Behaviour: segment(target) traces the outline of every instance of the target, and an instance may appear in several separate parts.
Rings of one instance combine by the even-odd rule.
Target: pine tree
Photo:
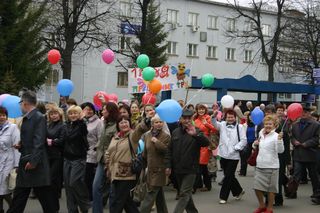
[[[32,3],[32,0],[1,0],[0,3],[0,76],[4,76],[8,70],[11,70],[12,74],[6,75],[11,78],[14,77],[16,83],[18,88],[26,87],[30,89],[36,89],[44,83],[48,74],[50,71],[50,67],[46,57],[47,50],[44,49],[41,38],[41,32],[45,25],[45,21],[41,18],[44,11],[44,3]],[[0,78],[0,84],[5,85],[7,84],[4,78]],[[2,88],[7,92],[8,88]]]
[[[138,35],[139,40],[140,38],[140,43],[134,47],[136,52],[148,55],[150,59],[150,66],[155,67],[160,66],[166,63],[167,59],[165,52],[167,47],[166,40],[167,34],[164,30],[164,25],[161,21],[159,9],[159,5],[156,5],[155,1],[151,0],[149,6],[148,4],[148,9],[146,19],[146,25],[145,30],[142,30]]]
[[[5,93],[14,95],[18,95],[19,89],[20,89],[19,84],[14,75],[13,71],[7,71],[1,79],[2,79],[0,86],[0,94],[4,94]]]

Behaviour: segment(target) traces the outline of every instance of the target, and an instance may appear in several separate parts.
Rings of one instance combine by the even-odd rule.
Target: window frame
[[[207,56],[206,54],[207,59],[217,59],[217,46],[211,45],[207,45]],[[209,56],[209,51],[211,55],[212,54],[213,55]]]
[[[253,51],[248,49],[246,49],[244,53],[244,58],[243,62],[248,63],[252,63],[253,61],[253,56],[252,58],[253,54]],[[249,55],[247,54],[250,53]],[[247,57],[250,56],[249,58]]]
[[[262,24],[261,31],[263,36],[270,37],[271,35],[271,25],[269,24]],[[267,35],[266,32],[265,27],[267,26],[268,32],[267,30]]]
[[[235,48],[231,48],[227,47],[226,50],[226,61],[231,61],[235,62],[236,60],[236,56],[235,58],[236,54],[236,49]],[[233,56],[230,58],[228,57],[230,56],[228,55]],[[229,53],[229,49],[231,51],[230,54]]]
[[[199,26],[199,14],[197,13],[192,12],[188,12],[188,21],[187,26]],[[194,23],[194,17],[192,17],[192,20],[190,24],[190,15],[195,16],[196,18],[195,22],[197,23]]]
[[[118,46],[118,50],[121,51],[130,51],[130,46],[132,41],[132,37],[128,36],[119,36]],[[126,39],[129,39],[129,45],[126,40]],[[123,44],[125,48],[122,48],[122,41],[123,43]],[[122,40],[123,39],[125,40]]]
[[[227,31],[230,32],[235,32],[236,30],[236,19],[234,18],[227,18]]]
[[[120,70],[117,74],[117,87],[128,87],[128,73],[126,72],[121,71],[120,73]],[[121,74],[122,75],[123,75],[121,80],[120,78]],[[127,76],[125,77],[123,79],[123,76]],[[119,84],[122,83],[124,84]]]
[[[167,45],[166,54],[171,55],[178,55],[177,46],[178,46],[178,42],[172,41],[167,41]],[[170,52],[168,51],[170,48]],[[175,52],[173,51],[174,49],[175,51]]]
[[[172,9],[167,9],[167,23],[173,24],[177,24],[178,22],[178,12],[180,11]],[[175,13],[175,21],[172,21],[172,14]],[[171,14],[170,17],[170,21],[169,18],[169,13]]]
[[[208,15],[207,20],[207,29],[216,30],[218,30],[218,16]],[[213,25],[214,22],[214,27]]]
[[[187,43],[187,52],[186,56],[189,57],[198,57],[198,44],[191,43]],[[191,46],[191,50],[192,54],[188,54],[190,53],[190,44]]]
[[[131,15],[132,11],[132,3],[125,1],[120,1],[119,4],[120,12],[120,16],[123,17],[131,17],[132,13]],[[125,9],[125,14],[123,14],[122,5],[130,6],[128,7],[130,8],[125,8],[126,10]],[[130,14],[127,14],[128,13]]]

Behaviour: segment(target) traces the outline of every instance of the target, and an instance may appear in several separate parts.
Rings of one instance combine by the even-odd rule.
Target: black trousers
[[[301,172],[305,170],[307,168],[309,175],[310,176],[313,190],[313,194],[317,196],[320,195],[319,181],[318,178],[316,166],[317,166],[316,162],[301,162],[295,161],[294,168],[294,178],[299,182],[301,179]]]
[[[109,207],[110,207],[109,211],[112,213],[122,213],[124,209],[126,213],[139,213],[137,206],[132,199],[130,192],[135,186],[136,184],[136,180],[114,180],[111,185],[111,192],[109,200],[110,204]]]
[[[233,160],[222,158],[221,158],[220,162],[223,168],[224,174],[224,178],[222,186],[220,192],[220,199],[225,200],[227,200],[231,191],[234,197],[235,196],[239,196],[242,191],[243,190],[237,179],[235,177],[235,173],[237,166],[239,160]]]
[[[200,165],[199,172],[197,175],[196,180],[194,186],[194,190],[198,189],[196,188],[202,188],[204,184],[205,186],[208,190],[211,190],[212,187],[211,182],[211,177],[210,177],[207,165]]]
[[[60,210],[59,199],[61,196],[62,185],[63,179],[63,158],[51,158],[53,159],[49,159],[50,171],[51,179],[52,197],[52,202],[53,202],[55,206],[55,210],[58,211]]]
[[[26,206],[27,202],[31,189],[33,189],[36,196],[39,200],[42,207],[43,212],[46,213],[54,213],[56,212],[55,207],[55,205],[52,199],[52,195],[51,190],[52,190],[51,186],[42,186],[40,187],[32,187],[34,188],[28,187],[16,187],[14,191],[12,203],[7,213],[23,213]]]
[[[284,186],[285,188],[288,181],[288,177],[286,175],[286,159],[282,156],[280,157],[279,155],[279,165],[280,163],[279,171],[278,188],[278,192],[275,197],[275,203],[278,204],[283,204],[283,195],[282,191]]]
[[[97,166],[97,164],[93,163],[88,163],[87,161],[86,165],[85,182],[87,186],[89,194],[89,198],[91,202],[92,200],[92,193],[93,183],[94,179]]]
[[[245,148],[240,152],[241,164],[240,171],[240,175],[242,175],[246,176],[247,172],[247,168],[248,164],[247,161],[251,154],[252,150],[252,144],[247,144]]]

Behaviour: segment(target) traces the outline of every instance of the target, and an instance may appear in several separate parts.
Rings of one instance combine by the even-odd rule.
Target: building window
[[[188,25],[193,26],[198,26],[198,15],[197,13],[193,13],[189,12],[188,15]]]
[[[195,44],[188,44],[187,56],[198,56],[197,51],[197,46],[199,45]]]
[[[208,16],[208,21],[207,25],[208,23],[207,28],[210,29],[218,29],[217,26],[218,17],[214,16]]]
[[[217,57],[216,53],[217,47],[215,46],[207,46],[207,58],[212,58],[216,59]]]
[[[263,24],[262,25],[262,35],[265,36],[271,36],[271,25]]]
[[[120,2],[120,15],[126,17],[131,17],[131,3],[127,2]]]
[[[177,55],[177,42],[168,41],[167,46],[167,54],[170,54]]]
[[[119,38],[119,50],[130,50],[131,38],[132,37],[128,37],[122,36],[120,37]]]
[[[236,31],[235,30],[235,19],[231,18],[227,18],[227,31],[232,32]]]
[[[126,72],[118,72],[118,77],[117,86],[120,87],[124,87],[128,86],[128,73]]]
[[[244,30],[244,32],[252,32],[253,31],[255,27],[254,28],[254,23],[251,21],[245,21]]]
[[[167,12],[167,22],[170,23],[174,24],[177,23],[178,16],[178,12],[179,11],[175,10],[168,9]]]
[[[252,50],[245,50],[244,58],[244,62],[252,62]]]
[[[282,99],[284,98],[284,93],[279,93],[278,96],[281,100]]]
[[[231,61],[235,61],[235,50],[237,49],[231,48],[227,48],[226,51],[226,60]]]
[[[290,93],[286,93],[285,96],[286,99],[291,99],[292,98],[292,94]]]

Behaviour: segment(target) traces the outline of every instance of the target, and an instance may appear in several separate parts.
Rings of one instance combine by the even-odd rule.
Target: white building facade
[[[240,44],[240,40],[232,40],[226,35],[231,32],[241,32],[248,31],[250,27],[250,23],[243,18],[237,18],[237,13],[227,4],[212,1],[202,0],[161,0],[160,5],[161,16],[165,24],[165,30],[168,34],[167,38],[168,46],[167,50],[168,58],[167,64],[176,66],[180,63],[185,63],[187,67],[191,70],[191,76],[199,78],[206,73],[211,73],[217,78],[230,78],[237,79],[250,74],[258,80],[267,80],[267,68],[266,64],[262,62],[259,50],[261,45],[259,43],[246,47]],[[127,89],[128,76],[127,71],[116,61],[109,65],[105,64],[101,58],[101,51],[95,50],[84,56],[74,56],[73,61],[72,75],[71,79],[75,85],[75,90],[71,96],[79,102],[91,101],[94,94],[98,91],[102,90],[108,93],[114,93],[118,95],[119,100],[132,98]],[[217,100],[217,92],[213,90],[209,91],[207,90],[200,92],[197,90],[190,89],[188,95],[188,99],[193,98],[191,103],[199,103],[199,102],[211,104]],[[270,37],[273,33],[276,22],[276,16],[271,12],[265,12],[262,18],[263,30],[265,37]],[[115,26],[108,26],[112,29],[115,29],[115,36],[117,32],[119,40],[113,49],[126,49],[129,42],[124,42],[135,39],[133,35],[121,35],[118,22]],[[119,0],[115,6],[122,15],[132,16],[133,9],[134,5],[133,0]],[[257,94],[253,93],[231,92],[227,92],[236,99],[247,100],[257,100]],[[301,101],[301,95],[294,94],[280,94],[278,101]],[[172,98],[178,100],[186,100],[186,89],[172,90]],[[298,80],[286,79],[275,68],[275,81],[280,82],[288,82],[297,83]],[[45,90],[43,99],[50,101],[50,99],[57,100],[58,95],[49,92],[52,87],[48,86]],[[116,58],[123,64],[127,64],[127,59],[123,56],[117,53]],[[266,100],[266,94],[262,94],[262,100]]]

